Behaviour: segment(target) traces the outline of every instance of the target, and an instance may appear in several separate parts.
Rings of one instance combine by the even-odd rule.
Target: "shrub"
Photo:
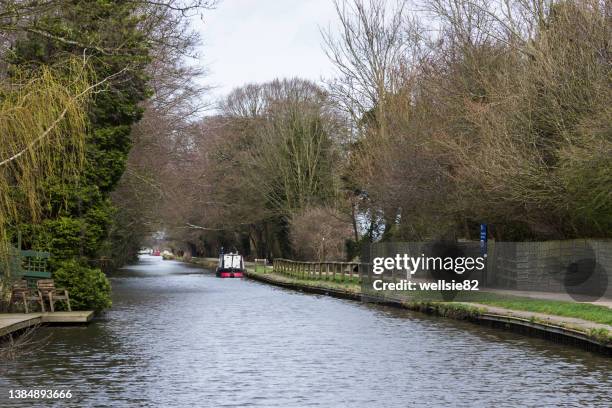
[[[335,209],[323,207],[311,207],[292,217],[289,224],[290,228],[290,240],[294,250],[298,258],[309,261],[340,260],[345,259],[345,252],[346,240],[351,237],[351,224],[347,217],[340,213]]]
[[[60,268],[55,271],[53,275],[57,287],[61,287],[69,290],[71,305],[74,310],[93,310],[98,312],[111,307],[112,304],[110,295],[111,291],[110,283],[105,274],[99,269],[92,269],[86,266],[81,265],[76,260],[70,260],[62,263]]]

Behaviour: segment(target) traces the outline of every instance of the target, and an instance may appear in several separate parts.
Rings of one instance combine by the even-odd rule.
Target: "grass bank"
[[[581,303],[566,301],[531,298],[497,294],[484,291],[465,291],[457,294],[452,301],[456,303],[475,303],[513,310],[540,313],[558,316],[574,318],[612,326],[612,309],[607,307],[588,303]],[[303,279],[283,275],[272,272],[269,268],[265,270],[260,265],[257,269],[249,268],[254,273],[270,275],[288,282],[299,282],[305,285],[315,285],[333,288],[340,288],[361,294],[361,285],[357,277],[351,279],[338,277],[334,280],[329,279],[323,280],[309,278]],[[443,301],[441,296],[437,299],[433,299],[438,295],[423,291],[390,292],[384,291],[383,295],[396,297],[405,301],[429,304],[434,303],[452,303]]]
[[[505,308],[507,309],[541,313],[558,316],[577,318],[603,324],[612,325],[612,309],[605,306],[601,306],[585,303],[579,303],[560,301],[527,298],[504,296],[482,293],[478,303]]]

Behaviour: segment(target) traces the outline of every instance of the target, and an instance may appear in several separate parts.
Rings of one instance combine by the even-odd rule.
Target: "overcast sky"
[[[218,87],[213,93],[213,97],[219,97],[226,94],[234,88],[250,82],[264,82],[279,77],[290,77],[297,76],[314,80],[331,76],[334,69],[321,48],[322,40],[319,29],[335,23],[335,13],[332,0],[221,0],[216,9],[206,12],[203,20],[194,22],[201,34],[204,45],[200,50],[201,62],[211,71],[205,82]]]

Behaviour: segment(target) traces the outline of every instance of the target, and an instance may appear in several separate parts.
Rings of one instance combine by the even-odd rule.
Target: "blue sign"
[[[480,245],[481,255],[486,258],[487,256],[487,246],[488,228],[487,224],[480,224]]]

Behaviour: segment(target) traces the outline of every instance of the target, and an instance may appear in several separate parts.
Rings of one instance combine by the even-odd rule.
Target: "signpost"
[[[482,223],[484,224],[480,224],[480,249],[481,255],[484,259],[485,264],[485,268],[483,272],[483,280],[482,285],[485,286],[487,278],[486,280],[488,266],[487,255],[487,244],[488,232],[488,228],[487,224]]]
[[[487,224],[480,224],[480,245],[481,255],[485,258],[487,258],[487,244],[488,228]]]

